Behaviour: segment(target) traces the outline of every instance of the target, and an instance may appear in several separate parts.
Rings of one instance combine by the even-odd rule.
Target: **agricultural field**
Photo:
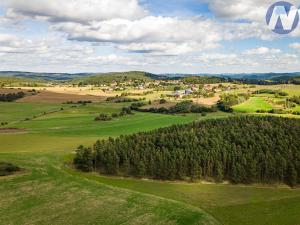
[[[249,113],[254,113],[258,110],[270,110],[273,108],[272,105],[267,102],[264,98],[265,97],[251,97],[250,99],[245,102],[235,106],[233,108],[236,112]]]
[[[159,113],[139,112],[118,117],[108,121],[94,121],[100,113],[109,115],[121,113],[123,107],[128,107],[133,103],[129,102],[116,103],[105,101],[107,96],[82,94],[75,93],[73,87],[70,92],[44,90],[42,86],[36,89],[40,94],[25,97],[14,102],[0,102],[0,124],[6,122],[0,128],[0,161],[12,163],[21,168],[21,172],[8,176],[0,177],[0,224],[122,224],[226,224],[230,225],[241,224],[283,224],[292,225],[300,223],[298,213],[300,209],[300,190],[280,184],[276,185],[264,185],[260,184],[246,185],[233,185],[226,182],[219,184],[203,181],[196,182],[174,181],[157,181],[146,179],[127,178],[104,176],[97,173],[85,173],[75,170],[71,164],[75,149],[80,145],[91,146],[98,140],[152,130],[177,124],[186,124],[197,121],[218,119],[250,113],[255,113],[259,109],[272,110],[277,103],[272,103],[273,96],[261,95],[252,96],[246,101],[233,107],[235,113],[230,113],[218,111],[205,114],[195,113],[163,114]],[[162,95],[170,92],[162,91],[147,95],[145,101],[153,100],[151,107],[171,107],[186,99],[168,99],[166,105],[158,103]],[[281,89],[287,91],[290,96],[297,95],[299,90],[293,86],[287,86]],[[240,88],[234,93],[248,93],[247,88]],[[92,103],[84,104],[76,102],[90,99]],[[108,96],[120,95],[121,91],[116,91]],[[127,98],[137,98],[144,97],[139,94]],[[73,104],[63,104],[71,100]],[[147,104],[144,108],[150,108]],[[147,90],[136,92],[141,93]],[[295,110],[299,109],[298,105]]]

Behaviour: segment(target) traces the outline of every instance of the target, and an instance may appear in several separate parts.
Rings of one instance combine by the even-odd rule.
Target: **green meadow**
[[[120,112],[124,104],[104,103],[73,107],[68,105],[19,103],[0,103],[0,121],[6,121],[11,123],[7,126],[22,129],[22,133],[0,133],[0,161],[8,161],[21,167],[25,170],[15,175],[0,178],[0,224],[102,224],[231,224],[249,224],[254,225],[268,224],[273,225],[288,224],[300,224],[300,190],[281,186],[276,187],[202,183],[165,182],[126,178],[105,177],[98,174],[86,174],[74,170],[69,165],[73,152],[78,145],[82,144],[90,146],[98,139],[145,131],[176,124],[188,123],[197,120],[227,117],[232,114],[220,113],[208,114],[205,118],[198,114],[178,115],[166,115],[146,113],[136,113],[105,122],[94,121],[95,116],[101,113],[107,113]],[[254,103],[260,106],[262,98],[250,98]],[[50,112],[61,108],[65,110],[43,115],[43,111]]]
[[[251,97],[250,99],[240,104],[233,107],[234,111],[238,112],[249,113],[253,113],[257,111],[258,110],[269,110],[273,109],[273,106],[266,101],[263,97]]]

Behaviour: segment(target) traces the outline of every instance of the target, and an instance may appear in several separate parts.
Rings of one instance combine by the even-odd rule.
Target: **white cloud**
[[[263,47],[248,50],[241,53],[234,50],[232,54],[226,53],[226,43],[222,47],[223,41],[245,40],[251,38],[266,40],[276,40],[277,36],[271,32],[265,24],[264,17],[269,1],[247,0],[221,0],[206,0],[217,17],[213,18],[193,17],[183,19],[175,17],[157,16],[152,16],[140,5],[138,0],[70,0],[66,1],[56,0],[1,0],[6,2],[6,17],[0,18],[0,23],[16,22],[28,19],[47,21],[50,28],[46,33],[37,36],[45,38],[34,37],[35,34],[29,34],[27,38],[21,29],[19,35],[0,34],[0,70],[18,67],[19,69],[28,70],[36,69],[42,71],[77,71],[144,70],[156,72],[168,71],[173,72],[198,72],[204,70],[214,72],[220,71],[241,72],[271,70],[285,67],[290,70],[299,68],[297,54],[284,54],[278,49]],[[297,49],[300,47],[295,43],[289,47]],[[219,20],[218,16],[225,18],[225,20]],[[248,22],[240,22],[245,18]],[[129,53],[142,53],[137,55]],[[223,53],[218,52],[220,48]],[[285,60],[289,61],[284,65]]]
[[[135,20],[119,19],[115,19],[87,24],[71,23],[58,23],[51,26],[52,30],[61,31],[68,34],[68,38],[72,40],[94,42],[108,42],[115,43],[119,49],[120,49],[132,52],[171,54],[183,54],[199,50],[214,48],[218,46],[218,42],[223,39],[222,34],[218,26],[214,21],[206,19],[180,20],[176,18],[147,16],[141,19]]]
[[[154,55],[179,55],[186,54],[202,50],[209,49],[213,49],[218,47],[220,46],[216,43],[212,42],[213,43],[206,43],[205,45],[194,41],[190,41],[192,42],[176,43],[167,42],[151,43],[135,43],[119,45],[118,48],[119,49],[134,53],[146,53]]]
[[[258,23],[219,22],[213,19],[207,19],[202,17],[196,18],[181,19],[174,17],[151,16],[147,14],[146,10],[142,8],[137,0],[71,0],[67,1],[53,0],[33,0],[29,2],[24,0],[6,0],[8,7],[6,14],[8,18],[22,19],[24,17],[30,17],[36,19],[46,19],[50,22],[52,31],[59,31],[67,34],[69,40],[74,40],[88,42],[95,42],[114,43],[118,49],[124,50],[129,52],[158,54],[167,55],[175,55],[186,54],[220,47],[220,42],[224,40],[235,40],[253,38],[259,38],[265,40],[273,39],[274,35],[267,29],[267,26],[262,26]],[[210,3],[214,6],[214,0]],[[215,0],[215,5],[219,2]]]
[[[250,49],[246,50],[244,53],[244,54],[249,55],[257,55],[272,54],[276,54],[281,53],[281,50],[279,49],[272,49],[265,47],[258,47],[260,48]]]
[[[254,21],[262,23],[265,23],[265,18],[267,11],[270,6],[277,1],[271,0],[225,0],[227,1],[221,0],[201,0],[208,3],[210,9],[218,16],[224,18],[236,20],[240,20],[245,19],[250,21]],[[290,0],[290,2],[297,6],[300,4],[300,0]]]
[[[294,49],[300,51],[300,43],[298,42],[296,42],[291,44],[290,43],[289,47]]]
[[[4,0],[5,4],[8,9],[6,14],[10,18],[30,17],[33,18],[43,18],[55,22],[64,22],[68,21],[86,23],[93,21],[99,21],[116,18],[134,19],[144,17],[148,12],[140,6],[137,0],[66,0],[68,1],[60,0]]]

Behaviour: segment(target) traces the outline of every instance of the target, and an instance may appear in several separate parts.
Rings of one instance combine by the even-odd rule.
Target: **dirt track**
[[[26,132],[26,129],[11,128],[0,128],[0,133],[22,133]]]

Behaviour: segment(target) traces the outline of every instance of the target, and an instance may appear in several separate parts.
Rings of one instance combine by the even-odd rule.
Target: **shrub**
[[[112,120],[112,117],[106,114],[101,114],[94,119],[97,121],[108,121]]]

